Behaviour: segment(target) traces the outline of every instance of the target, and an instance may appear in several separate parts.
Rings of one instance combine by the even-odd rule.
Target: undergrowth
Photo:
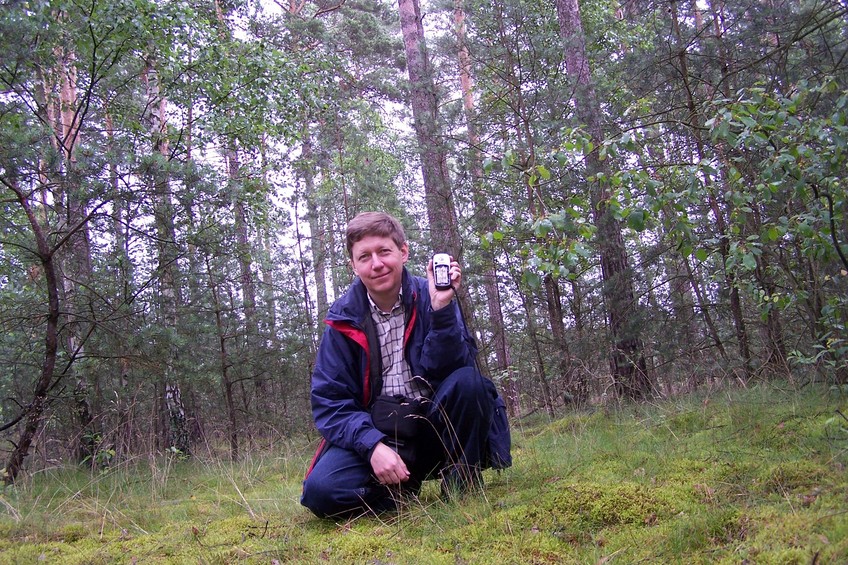
[[[172,456],[128,463],[94,474],[74,468],[49,469],[33,475],[0,493],[0,562],[5,563],[363,563],[729,563],[848,563],[848,399],[831,389],[808,387],[799,391],[769,385],[592,412],[570,412],[553,421],[513,422],[514,467],[502,472],[485,471],[486,489],[454,503],[441,500],[437,483],[426,483],[420,497],[391,514],[338,522],[316,519],[298,504],[300,485],[313,445],[293,445],[287,453],[254,453],[237,463],[182,461]]]

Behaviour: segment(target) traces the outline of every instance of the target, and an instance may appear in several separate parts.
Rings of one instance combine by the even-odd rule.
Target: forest
[[[649,402],[693,391],[774,381],[848,385],[848,189],[848,4],[838,0],[397,0],[1,0],[0,23],[0,463],[6,484],[57,462],[102,468],[141,456],[167,453],[234,460],[296,436],[315,437],[308,400],[311,369],[328,307],[353,279],[344,248],[345,222],[363,210],[385,210],[402,219],[410,241],[410,270],[421,275],[433,251],[449,251],[464,266],[463,309],[480,347],[480,366],[501,390],[513,418],[592,406]]]

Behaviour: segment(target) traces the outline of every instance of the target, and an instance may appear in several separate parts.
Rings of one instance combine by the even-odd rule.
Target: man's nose
[[[383,264],[378,254],[374,254],[372,257],[372,268],[378,268],[382,266]]]

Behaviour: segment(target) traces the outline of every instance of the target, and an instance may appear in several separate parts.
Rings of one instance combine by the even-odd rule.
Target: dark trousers
[[[372,473],[371,464],[355,452],[331,445],[320,457],[304,482],[301,503],[320,517],[340,516],[371,511],[377,513],[395,508],[397,500],[406,494],[417,494],[423,481],[434,477],[441,471],[457,476],[470,476],[479,473],[485,454],[487,437],[494,409],[492,400],[485,387],[482,376],[473,368],[462,368],[449,375],[434,392],[431,402],[426,404],[426,416],[429,423],[416,445],[416,462],[410,469],[411,479],[400,486],[381,486]]]

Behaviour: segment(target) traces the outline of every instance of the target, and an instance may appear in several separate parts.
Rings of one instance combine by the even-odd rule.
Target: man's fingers
[[[382,474],[378,478],[380,484],[386,485],[399,484],[408,481],[410,477],[409,473],[405,468],[392,471],[388,471]]]

